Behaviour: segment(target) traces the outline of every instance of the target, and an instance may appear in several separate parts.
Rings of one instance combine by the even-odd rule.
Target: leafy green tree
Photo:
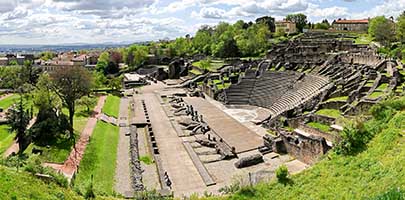
[[[198,30],[195,36],[192,41],[192,45],[195,50],[199,53],[202,53],[206,55],[210,55],[211,53],[211,48],[212,40],[210,32],[202,29],[201,29],[199,30]]]
[[[49,74],[42,74],[39,78],[38,82],[34,91],[34,99],[33,101],[35,106],[38,110],[36,121],[33,125],[30,130],[30,134],[34,142],[38,145],[48,145],[52,141],[57,138],[61,135],[65,135],[69,127],[68,119],[66,115],[64,115],[61,109],[61,101],[57,95],[52,91],[52,83]]]
[[[398,17],[396,27],[396,34],[397,38],[401,43],[405,43],[405,12],[404,12]]]
[[[98,61],[96,67],[96,69],[97,71],[105,73],[108,66],[110,60],[110,56],[108,52],[106,51],[104,52],[99,56]]]
[[[286,16],[286,20],[290,21],[295,23],[297,28],[299,32],[303,32],[304,27],[307,25],[307,16],[301,13],[297,14],[290,14]]]
[[[374,37],[377,42],[379,42],[385,46],[389,45],[395,38],[395,23],[383,16],[379,16],[374,18],[370,21],[369,30],[369,34],[373,37]]]
[[[117,91],[121,89],[122,87],[122,79],[124,79],[120,76],[121,77],[114,77],[110,79],[109,79],[108,83],[108,87],[112,89],[112,90],[116,90]]]
[[[234,38],[233,31],[232,27],[225,23],[221,23],[216,27],[221,29],[225,28],[229,29],[224,32],[222,32],[223,30],[217,30],[216,34],[222,33],[215,43],[211,44],[214,45],[211,47],[215,56],[222,58],[238,57],[240,56],[240,52],[235,39]]]
[[[87,112],[90,112],[93,107],[96,106],[97,102],[98,101],[94,98],[92,98],[88,96],[83,96],[83,97],[79,99],[77,103],[79,104],[77,105],[81,105],[86,107]]]
[[[45,61],[48,61],[52,59],[56,56],[55,53],[48,51],[41,53],[41,59]]]
[[[20,92],[20,98],[16,105],[13,106],[8,112],[6,117],[9,125],[11,129],[9,129],[11,133],[14,132],[16,133],[16,139],[18,143],[19,147],[19,154],[22,154],[30,141],[30,138],[28,134],[27,135],[27,130],[29,123],[31,119],[31,114],[29,110],[30,109],[25,109],[25,101],[23,96]]]
[[[93,86],[93,80],[89,71],[83,68],[78,66],[72,67],[61,67],[56,70],[51,74],[52,86],[53,91],[55,92],[62,101],[63,105],[68,109],[69,115],[69,122],[70,128],[69,126],[70,137],[74,139],[74,133],[73,126],[74,120],[73,120],[75,112],[76,105],[76,101],[84,96],[89,95]]]
[[[267,25],[269,31],[271,32],[275,32],[276,27],[275,26],[275,18],[274,18],[270,16],[264,16],[259,18],[258,18],[255,20],[257,24],[263,23],[263,24]]]

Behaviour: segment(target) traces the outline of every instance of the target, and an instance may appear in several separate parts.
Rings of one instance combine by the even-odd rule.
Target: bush
[[[373,135],[371,132],[367,131],[362,121],[356,121],[356,122],[349,124],[345,127],[341,133],[341,139],[338,145],[336,146],[335,151],[339,154],[348,155],[352,155],[357,153],[364,149],[366,145],[371,139]]]
[[[278,182],[282,183],[284,184],[288,182],[288,169],[285,165],[281,165],[277,170],[276,168],[276,176],[278,180]]]
[[[405,192],[401,190],[398,188],[393,188],[383,194],[377,196],[372,199],[374,200],[405,200]]]

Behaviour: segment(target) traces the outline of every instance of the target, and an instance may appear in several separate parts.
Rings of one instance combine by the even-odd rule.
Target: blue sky
[[[221,21],[234,22],[240,19],[250,21],[262,16],[269,15],[281,21],[288,13],[305,13],[313,23],[326,18],[331,21],[338,18],[357,19],[363,19],[380,15],[397,17],[405,8],[405,0],[275,0],[0,0],[0,44],[47,44],[80,43],[128,42],[145,41],[172,38],[194,33],[203,24],[214,25]]]

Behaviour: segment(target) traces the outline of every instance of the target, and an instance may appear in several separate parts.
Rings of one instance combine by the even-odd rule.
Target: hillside
[[[366,131],[374,136],[368,144],[366,148],[356,154],[350,156],[340,155],[334,152],[329,153],[323,160],[304,172],[291,177],[289,184],[285,185],[276,182],[259,184],[257,186],[244,188],[228,198],[233,199],[366,199],[375,197],[385,193],[387,191],[405,188],[405,139],[403,136],[405,133],[405,97],[401,97],[393,100],[383,102],[374,108],[373,118],[364,123]]]
[[[74,192],[70,190],[66,189],[60,187],[54,183],[47,183],[25,172],[20,171],[20,172],[1,166],[0,167],[0,181],[1,185],[0,190],[0,199],[67,199],[84,199],[78,195]]]

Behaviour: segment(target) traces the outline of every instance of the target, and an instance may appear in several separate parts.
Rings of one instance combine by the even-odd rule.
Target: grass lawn
[[[366,34],[360,34],[359,33],[358,38],[356,38],[354,42],[356,43],[354,44],[369,44],[371,43],[373,39],[370,35]]]
[[[60,187],[53,182],[47,183],[25,172],[21,171],[17,172],[16,170],[0,166],[0,199],[50,199],[85,199],[73,191]]]
[[[13,142],[15,135],[15,133],[12,134],[8,131],[9,127],[8,125],[0,125],[0,156],[10,147]]]
[[[76,177],[74,187],[81,191],[83,194],[90,183],[92,174],[93,176],[93,183],[94,189],[97,194],[104,194],[111,195],[114,193],[113,189],[114,183],[114,179],[116,164],[117,147],[118,143],[119,133],[119,127],[114,126],[110,124],[104,122],[98,121],[91,138],[90,142],[87,147],[79,169],[79,172]]]
[[[336,101],[347,101],[348,100],[348,96],[340,96],[342,97],[337,97],[328,99],[327,102]]]
[[[231,85],[231,83],[225,83],[223,84],[218,84],[217,86],[218,90],[222,89],[226,89],[230,87]]]
[[[152,157],[148,155],[144,155],[146,156],[142,156],[138,159],[141,161],[145,164],[148,165],[150,165],[154,163],[154,161]]]
[[[317,122],[311,122],[309,123],[305,124],[309,126],[310,126],[310,127],[318,129],[324,132],[329,132],[330,127],[327,125]]]
[[[120,101],[120,97],[112,95],[108,95],[106,101],[102,110],[103,113],[109,116],[110,116],[114,117],[118,119],[119,111]]]
[[[15,94],[14,94],[6,98],[4,98],[4,99],[0,101],[0,108],[3,108],[5,110],[14,104],[19,99],[19,95]]]
[[[382,83],[384,84],[380,84],[376,89],[382,91],[384,91],[388,86],[388,84],[386,83]]]
[[[191,73],[195,75],[200,75],[203,73],[201,71],[193,69],[194,70],[190,70],[189,73]]]
[[[221,67],[226,63],[222,60],[211,60],[210,65],[211,65],[208,69],[209,71],[213,71],[213,72],[217,71],[217,69]],[[200,68],[201,68],[201,61],[197,61],[197,62],[192,63],[192,65],[197,67]]]
[[[336,109],[323,109],[319,110],[315,113],[317,114],[331,117],[336,118],[340,117],[341,115],[340,111]]]
[[[378,92],[376,91],[374,92],[368,96],[369,98],[374,99],[379,97],[383,95],[385,93],[381,92]]]

